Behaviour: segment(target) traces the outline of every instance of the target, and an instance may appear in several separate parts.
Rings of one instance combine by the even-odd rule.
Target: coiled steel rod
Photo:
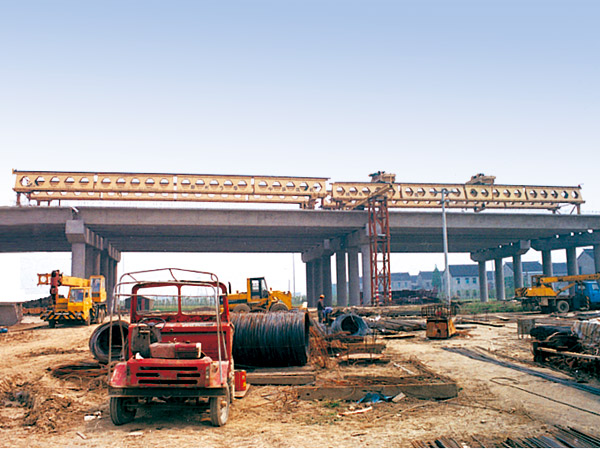
[[[109,354],[109,349],[110,335],[112,331],[112,354],[111,359],[116,360],[120,359],[123,349],[123,342],[126,342],[128,335],[128,323],[124,321],[116,321],[114,322],[107,322],[99,326],[92,334],[89,341],[89,347],[95,359],[104,364],[108,364]]]
[[[263,313],[232,314],[231,319],[234,325],[233,346],[233,357],[236,365],[255,367],[273,367],[302,366],[307,363],[309,354],[309,333],[310,321],[308,313],[300,312]]]

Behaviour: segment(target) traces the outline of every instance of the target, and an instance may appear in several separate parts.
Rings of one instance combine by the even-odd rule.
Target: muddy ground
[[[546,368],[531,361],[530,341],[517,337],[516,315],[503,314],[505,320],[491,317],[477,317],[502,326],[463,325],[460,335],[444,341],[427,341],[424,331],[417,331],[412,339],[388,340],[385,355],[391,358],[389,364],[343,367],[332,360],[328,369],[316,367],[318,378],[334,380],[350,373],[365,375],[400,374],[413,362],[455,381],[459,388],[458,398],[442,401],[420,400],[407,397],[398,402],[377,403],[366,413],[347,415],[342,413],[365,407],[351,402],[298,400],[294,386],[252,386],[245,398],[235,401],[229,421],[224,428],[212,428],[205,411],[156,408],[140,412],[133,423],[117,427],[110,421],[105,379],[92,369],[89,374],[65,374],[59,379],[51,371],[62,365],[93,361],[88,348],[88,340],[95,327],[76,326],[51,329],[31,318],[0,336],[0,445],[4,447],[412,447],[415,440],[429,441],[445,435],[469,446],[497,446],[508,437],[538,436],[558,424],[573,426],[587,433],[600,434],[600,397],[518,371],[475,360],[447,351],[442,347],[466,347],[501,356],[503,360],[521,362],[532,368],[572,380],[572,374]],[[597,380],[582,376],[576,378],[600,388]],[[539,315],[538,322],[548,319]]]

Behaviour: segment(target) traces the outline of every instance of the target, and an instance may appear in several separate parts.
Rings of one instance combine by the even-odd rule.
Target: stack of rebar
[[[557,426],[545,434],[532,437],[510,437],[501,442],[485,442],[488,448],[595,448],[600,448],[600,437],[588,434],[572,427],[567,427]],[[486,447],[481,439],[472,436],[459,438],[441,437],[431,441],[417,440],[412,442],[413,447],[420,448],[459,448],[467,446],[472,446],[482,448]]]

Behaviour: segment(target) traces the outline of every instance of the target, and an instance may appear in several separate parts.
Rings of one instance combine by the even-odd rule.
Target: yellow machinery
[[[457,310],[456,305],[452,305],[449,309],[447,306],[439,305],[429,305],[421,308],[421,315],[426,316],[427,317],[426,328],[426,337],[430,339],[447,339],[453,336],[457,332],[452,317],[457,314]]]
[[[564,314],[570,310],[577,310],[586,308],[597,307],[600,300],[598,292],[598,283],[591,283],[600,280],[600,273],[593,274],[558,276],[552,276],[536,275],[532,277],[532,287],[515,288],[515,297],[521,300],[524,307],[531,308],[539,307],[543,313],[547,313],[557,311]],[[576,291],[575,295],[560,295],[575,285]],[[552,283],[562,283],[563,281],[569,284],[557,290],[552,287]]]
[[[51,304],[41,313],[40,318],[48,322],[50,327],[54,328],[57,323],[63,323],[82,322],[88,325],[92,323],[101,323],[106,315],[106,302],[107,296],[105,286],[105,278],[101,275],[95,275],[87,279],[63,275],[60,271],[56,270],[49,274],[38,274],[38,285],[50,285]],[[68,297],[61,296],[58,291],[59,286],[69,287]]]
[[[271,312],[282,311],[286,311],[292,309],[292,296],[290,292],[277,291],[269,290],[264,277],[247,278],[247,288],[246,292],[229,293],[228,297],[230,310],[234,312],[267,311]]]

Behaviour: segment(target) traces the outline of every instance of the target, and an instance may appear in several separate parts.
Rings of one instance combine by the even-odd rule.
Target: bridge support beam
[[[66,222],[65,231],[66,236],[71,245],[72,260],[71,269],[71,275],[77,277],[84,278],[88,278],[92,275],[102,274],[108,282],[109,274],[107,271],[108,264],[103,264],[101,259],[105,256],[106,258],[115,262],[120,261],[120,252],[115,249],[111,244],[85,226],[84,222],[80,220],[70,220]],[[110,287],[110,292],[112,293],[112,287],[107,283],[107,295]]]
[[[316,307],[316,299],[314,277],[314,261],[309,261],[305,263],[306,273],[306,289],[307,303],[308,307]]]
[[[578,275],[578,271],[576,255],[576,247],[570,247],[566,249],[567,269],[567,275]],[[575,295],[575,286],[572,286],[569,290],[570,295]]]
[[[542,250],[542,260],[543,274],[546,276],[553,276],[553,270],[552,259],[551,250]]]
[[[346,268],[346,252],[340,249],[336,253],[336,277],[337,299],[337,306],[348,306],[348,296]]]
[[[360,283],[358,249],[357,247],[348,247],[348,266],[349,288],[349,306],[360,306]]]
[[[494,260],[495,268],[495,273],[496,295],[496,300],[500,301],[506,298],[505,292],[504,277],[504,271],[503,267],[502,258],[497,258]]]
[[[523,274],[522,259],[521,255],[513,255],[513,273],[514,285],[515,289],[520,288],[524,286]]]
[[[485,262],[493,259],[495,263],[495,273],[496,295],[497,300],[505,300],[506,296],[504,278],[503,258],[513,257],[514,283],[515,287],[522,287],[523,281],[521,256],[530,249],[531,245],[529,241],[521,240],[508,245],[504,245],[494,248],[481,250],[471,253],[471,259],[479,264],[480,301],[488,301],[487,284],[487,274],[485,271]],[[485,285],[485,292],[481,289]]]
[[[313,261],[314,275],[314,282],[315,294],[314,305],[316,306],[317,299],[320,295],[324,294],[323,285],[323,279],[322,262],[321,258],[318,258]]]
[[[369,244],[365,244],[361,246],[362,264],[362,281],[363,305],[368,306],[372,305],[371,278],[371,253]]]
[[[486,261],[478,261],[479,280],[480,302],[488,302],[489,298],[488,293],[487,274],[486,267]]]
[[[325,306],[332,306],[332,298],[333,294],[332,287],[331,261],[331,255],[327,255],[322,257],[322,262],[321,264],[322,268],[323,290],[323,295],[325,295]]]

